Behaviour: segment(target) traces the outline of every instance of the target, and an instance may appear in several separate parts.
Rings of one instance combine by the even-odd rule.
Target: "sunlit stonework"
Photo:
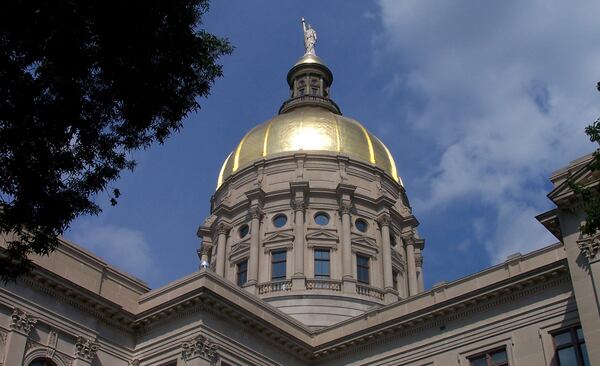
[[[557,238],[557,243],[529,253],[510,255],[505,261],[458,280],[424,287],[424,263],[442,268],[463,264],[450,262],[419,236],[416,219],[390,149],[362,124],[344,115],[330,95],[334,74],[316,53],[317,31],[302,18],[305,52],[286,75],[290,93],[276,115],[247,132],[224,160],[210,204],[211,212],[198,228],[199,248],[189,248],[199,256],[199,270],[160,288],[151,289],[142,281],[121,271],[83,248],[61,239],[62,245],[50,257],[32,257],[34,268],[30,275],[3,286],[0,292],[0,366],[204,366],[263,365],[306,366],[310,365],[513,366],[600,365],[600,268],[598,236],[581,236],[579,229],[584,219],[581,205],[568,184],[569,179],[585,185],[597,184],[599,179],[589,172],[590,155],[577,160],[552,175],[553,190],[547,195],[557,207],[536,217]],[[393,136],[386,136],[384,143],[401,153]],[[444,250],[458,250],[453,242],[443,242]],[[448,217],[449,221],[460,223],[461,217]]]

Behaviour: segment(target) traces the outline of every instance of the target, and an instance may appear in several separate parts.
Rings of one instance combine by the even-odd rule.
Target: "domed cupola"
[[[305,53],[288,72],[287,79],[290,89],[290,98],[283,103],[277,116],[255,127],[244,136],[234,151],[227,157],[218,176],[217,189],[230,176],[247,166],[259,160],[300,151],[316,151],[348,156],[376,166],[398,183],[402,184],[392,155],[389,150],[376,136],[372,134],[359,122],[350,118],[343,116],[339,107],[330,97],[330,88],[333,81],[333,74],[323,61],[316,55],[314,48],[317,33],[303,21],[305,36]]]
[[[203,239],[199,251],[202,265],[275,306],[309,326],[317,328],[331,325],[362,313],[374,306],[380,306],[415,294],[423,289],[422,262],[423,241],[416,232],[417,220],[413,215],[393,158],[387,147],[356,120],[343,116],[340,109],[329,97],[334,74],[315,53],[316,31],[303,20],[305,53],[293,66],[286,76],[291,96],[282,105],[277,116],[255,127],[244,136],[225,161],[219,173],[217,190],[212,200],[211,214],[199,228],[198,235]]]

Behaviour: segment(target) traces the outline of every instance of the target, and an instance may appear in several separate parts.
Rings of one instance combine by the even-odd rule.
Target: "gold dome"
[[[332,112],[328,109],[316,106],[304,106],[299,108],[295,108],[255,127],[243,137],[235,150],[227,157],[220,171],[217,189],[225,179],[249,164],[255,161],[283,153],[321,151],[344,154],[350,157],[376,166],[382,169],[395,180],[401,184],[393,158],[389,150],[378,138],[367,131],[359,122]]]

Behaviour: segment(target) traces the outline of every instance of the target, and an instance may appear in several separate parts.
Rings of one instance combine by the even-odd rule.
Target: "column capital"
[[[305,200],[303,199],[297,198],[299,199],[293,199],[291,202],[291,206],[294,211],[303,211],[307,208],[307,204]]]
[[[251,218],[254,219],[261,219],[263,215],[262,207],[261,207],[257,205],[249,208],[248,212]]]
[[[339,206],[340,214],[344,215],[345,214],[351,214],[352,208],[352,203],[348,201],[341,201],[339,204]]]
[[[391,218],[389,214],[388,213],[384,213],[380,215],[379,215],[376,220],[379,224],[381,226],[387,226],[389,227],[391,220]]]
[[[197,253],[199,256],[206,255],[210,256],[212,252],[213,246],[214,245],[208,244],[204,244],[204,242],[198,250],[197,248]]]
[[[598,232],[593,235],[581,235],[579,240],[577,240],[577,244],[580,250],[583,255],[588,261],[590,263],[600,260],[600,232]]]
[[[186,361],[196,358],[201,358],[210,362],[215,363],[218,359],[218,352],[219,345],[211,341],[203,335],[197,335],[197,336],[188,340],[183,342],[181,346],[182,349],[181,354],[182,358]]]
[[[232,226],[224,222],[219,222],[216,227],[216,231],[219,235],[223,234],[227,235],[231,229],[232,227]]]
[[[416,266],[422,268],[423,264],[423,255],[421,253],[417,252],[416,254],[415,252],[415,260]]]
[[[11,316],[10,325],[11,329],[27,336],[28,336],[30,332],[34,329],[36,322],[37,324],[37,319],[33,317],[29,314],[19,308],[15,307]]]
[[[135,359],[131,361],[128,364],[128,366],[140,366],[140,362],[142,362],[138,359]]]
[[[87,338],[82,336],[79,336],[76,341],[74,354],[75,358],[82,359],[85,361],[90,362],[94,359],[98,350],[98,344]]]

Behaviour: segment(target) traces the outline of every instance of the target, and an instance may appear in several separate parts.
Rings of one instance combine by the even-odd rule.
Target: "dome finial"
[[[305,55],[311,54],[309,55],[316,55],[315,50],[315,46],[317,39],[317,35],[316,31],[312,28],[310,24],[306,23],[304,18],[301,18],[301,22],[303,27],[304,37]]]

